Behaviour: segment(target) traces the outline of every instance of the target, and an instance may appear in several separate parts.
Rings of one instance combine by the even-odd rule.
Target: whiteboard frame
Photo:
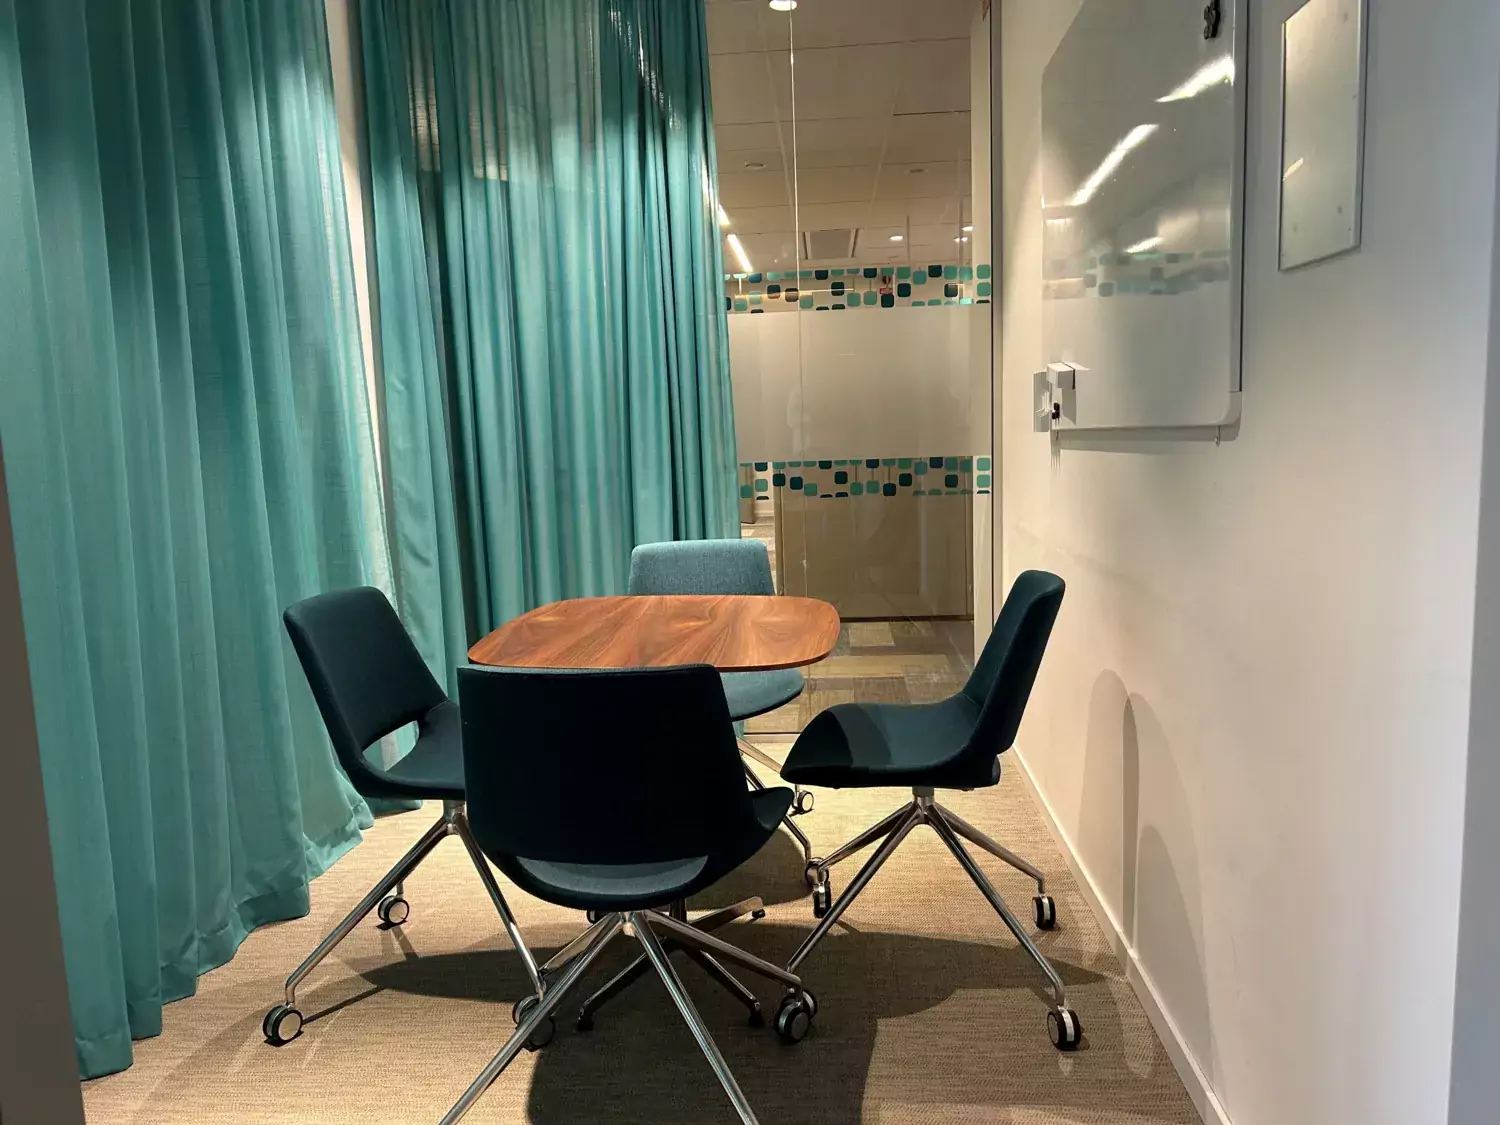
[[[1154,435],[1167,431],[1216,429],[1218,438],[1234,437],[1240,420],[1243,385],[1244,234],[1246,212],[1249,10],[1252,6],[1249,0],[1223,0],[1223,5],[1230,9],[1231,44],[1230,51],[1234,61],[1235,76],[1232,86],[1232,120],[1236,138],[1231,144],[1230,183],[1231,227],[1229,369],[1225,408],[1219,418],[1206,418],[1201,421],[1157,423],[1141,422],[1075,425],[1062,416],[1053,421],[1053,435],[1150,431]]]

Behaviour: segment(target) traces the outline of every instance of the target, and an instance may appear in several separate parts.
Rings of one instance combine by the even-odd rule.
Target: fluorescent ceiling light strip
[[[750,274],[755,272],[749,260],[745,250],[737,234],[731,233],[727,237],[727,241],[734,252],[744,272]]]
[[[1122,138],[1069,200],[1069,205],[1076,207],[1085,205],[1118,168],[1130,152],[1141,144],[1160,127],[1156,123],[1138,125]]]
[[[1216,58],[1198,69],[1188,79],[1165,96],[1157,99],[1158,103],[1166,103],[1193,98],[1220,84],[1232,84],[1234,79],[1234,60],[1229,54]]]
[[[726,228],[730,226],[731,222],[721,204],[717,204],[717,215],[719,224],[722,228]]]
[[[1133,254],[1140,253],[1144,253],[1155,249],[1162,245],[1164,241],[1163,237],[1159,235],[1147,238],[1128,247],[1126,247],[1124,252]]]

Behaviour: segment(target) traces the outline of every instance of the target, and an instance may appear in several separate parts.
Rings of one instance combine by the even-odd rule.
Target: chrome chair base
[[[444,801],[443,814],[286,980],[283,1003],[269,1010],[262,1024],[268,1042],[278,1047],[300,1036],[304,1020],[296,1005],[296,988],[371,911],[378,908],[382,922],[396,926],[405,921],[410,911],[402,894],[405,880],[442,840],[455,835],[462,840],[512,943],[521,959],[537,997],[545,991],[544,969],[538,967],[487,862],[470,832],[462,802]],[[560,963],[578,942],[577,938],[552,960]]]
[[[951,811],[937,804],[930,788],[913,789],[915,799],[811,866],[827,902],[828,870],[866,847],[880,841],[878,849],[862,866],[847,889],[821,915],[819,923],[790,958],[787,969],[795,973],[914,827],[925,824],[935,831],[1013,935],[1049,979],[1054,1005],[1048,1013],[1049,1036],[1060,1050],[1073,1050],[1081,1040],[1081,1025],[1076,1013],[1067,1006],[1065,983],[963,846],[965,839],[1036,881],[1038,893],[1034,901],[1038,927],[1047,931],[1055,927],[1055,902],[1046,894],[1045,877],[1038,868],[988,837]]]
[[[664,938],[681,948],[724,959],[783,984],[794,994],[802,994],[800,979],[794,974],[730,945],[686,922],[655,910],[606,913],[568,948],[578,947],[557,979],[545,990],[539,1003],[527,1011],[514,1033],[444,1117],[440,1125],[453,1125],[461,1119],[544,1024],[593,962],[623,931],[636,938],[644,950],[643,957],[657,972],[710,1064],[744,1125],[758,1125],[758,1120],[668,958]]]
[[[731,974],[711,953],[689,946],[684,946],[669,938],[662,944],[668,954],[681,949],[712,978],[746,1006],[751,1026],[758,1026],[765,1022],[758,997]],[[584,1001],[577,1020],[577,1028],[581,1031],[593,1030],[595,1015],[599,1009],[646,973],[652,967],[649,958],[643,953]],[[692,922],[688,922],[685,903],[677,901],[668,908],[667,917],[690,926],[701,933],[709,933],[743,916],[760,919],[765,913],[763,901],[757,896],[713,912]]]

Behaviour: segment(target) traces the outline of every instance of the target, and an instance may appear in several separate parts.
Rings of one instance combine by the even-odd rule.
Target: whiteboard
[[[1055,430],[1232,424],[1238,419],[1240,389],[1241,247],[1243,221],[1245,20],[1238,0],[1086,0],[1044,71],[1042,97],[1043,337],[1047,363],[1074,366],[1073,386],[1055,391]],[[1216,34],[1204,34],[1217,12]]]

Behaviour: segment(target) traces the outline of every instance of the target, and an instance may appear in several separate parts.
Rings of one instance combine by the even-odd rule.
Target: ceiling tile
[[[971,146],[971,115],[966,112],[898,114],[889,119],[889,131],[884,160],[895,163],[918,163],[926,161],[963,159],[968,156]]]
[[[909,43],[901,47],[900,87],[896,102],[896,112],[900,114],[967,111],[970,107],[971,91],[969,76],[971,43],[967,38]]]
[[[854,201],[867,203],[871,196],[875,180],[875,169],[871,167],[862,168],[800,169],[797,176],[797,195],[802,205]]]
[[[881,167],[874,197],[878,200],[899,199],[922,197],[945,197],[968,194],[969,186],[960,173],[966,166],[954,161],[936,161],[917,164],[886,164]]]
[[[796,52],[796,117],[798,122],[837,118],[886,115],[894,111],[903,47],[890,44],[812,49],[798,48]]]
[[[784,166],[781,148],[761,149],[727,149],[716,146],[717,165],[721,175],[750,171],[782,171]],[[755,169],[746,167],[747,164],[761,164],[761,168]]]
[[[788,118],[791,104],[791,71],[786,55],[748,52],[716,56],[711,60],[710,77],[715,126],[784,120]]]
[[[742,235],[781,231],[790,231],[795,229],[795,219],[791,206],[751,207],[731,209],[726,205],[726,210],[731,221],[731,230]]]
[[[880,146],[852,148],[816,148],[801,143],[799,137],[796,166],[799,172],[811,169],[850,167],[873,167],[879,164],[882,154]]]
[[[814,120],[797,120],[796,125],[796,141],[799,152],[817,149],[839,149],[859,147],[879,147],[884,145],[892,118],[887,114],[876,116],[860,116]]]
[[[767,171],[751,172],[720,172],[718,179],[720,201],[723,207],[732,214],[737,210],[791,204],[789,177],[781,171]]]
[[[716,147],[720,152],[756,149],[780,149],[782,143],[780,126],[774,122],[747,124],[728,124],[716,122],[714,131]]]
[[[787,50],[790,44],[789,27],[785,17],[773,12],[761,0],[725,0],[707,5],[707,36],[710,56],[754,50]]]

